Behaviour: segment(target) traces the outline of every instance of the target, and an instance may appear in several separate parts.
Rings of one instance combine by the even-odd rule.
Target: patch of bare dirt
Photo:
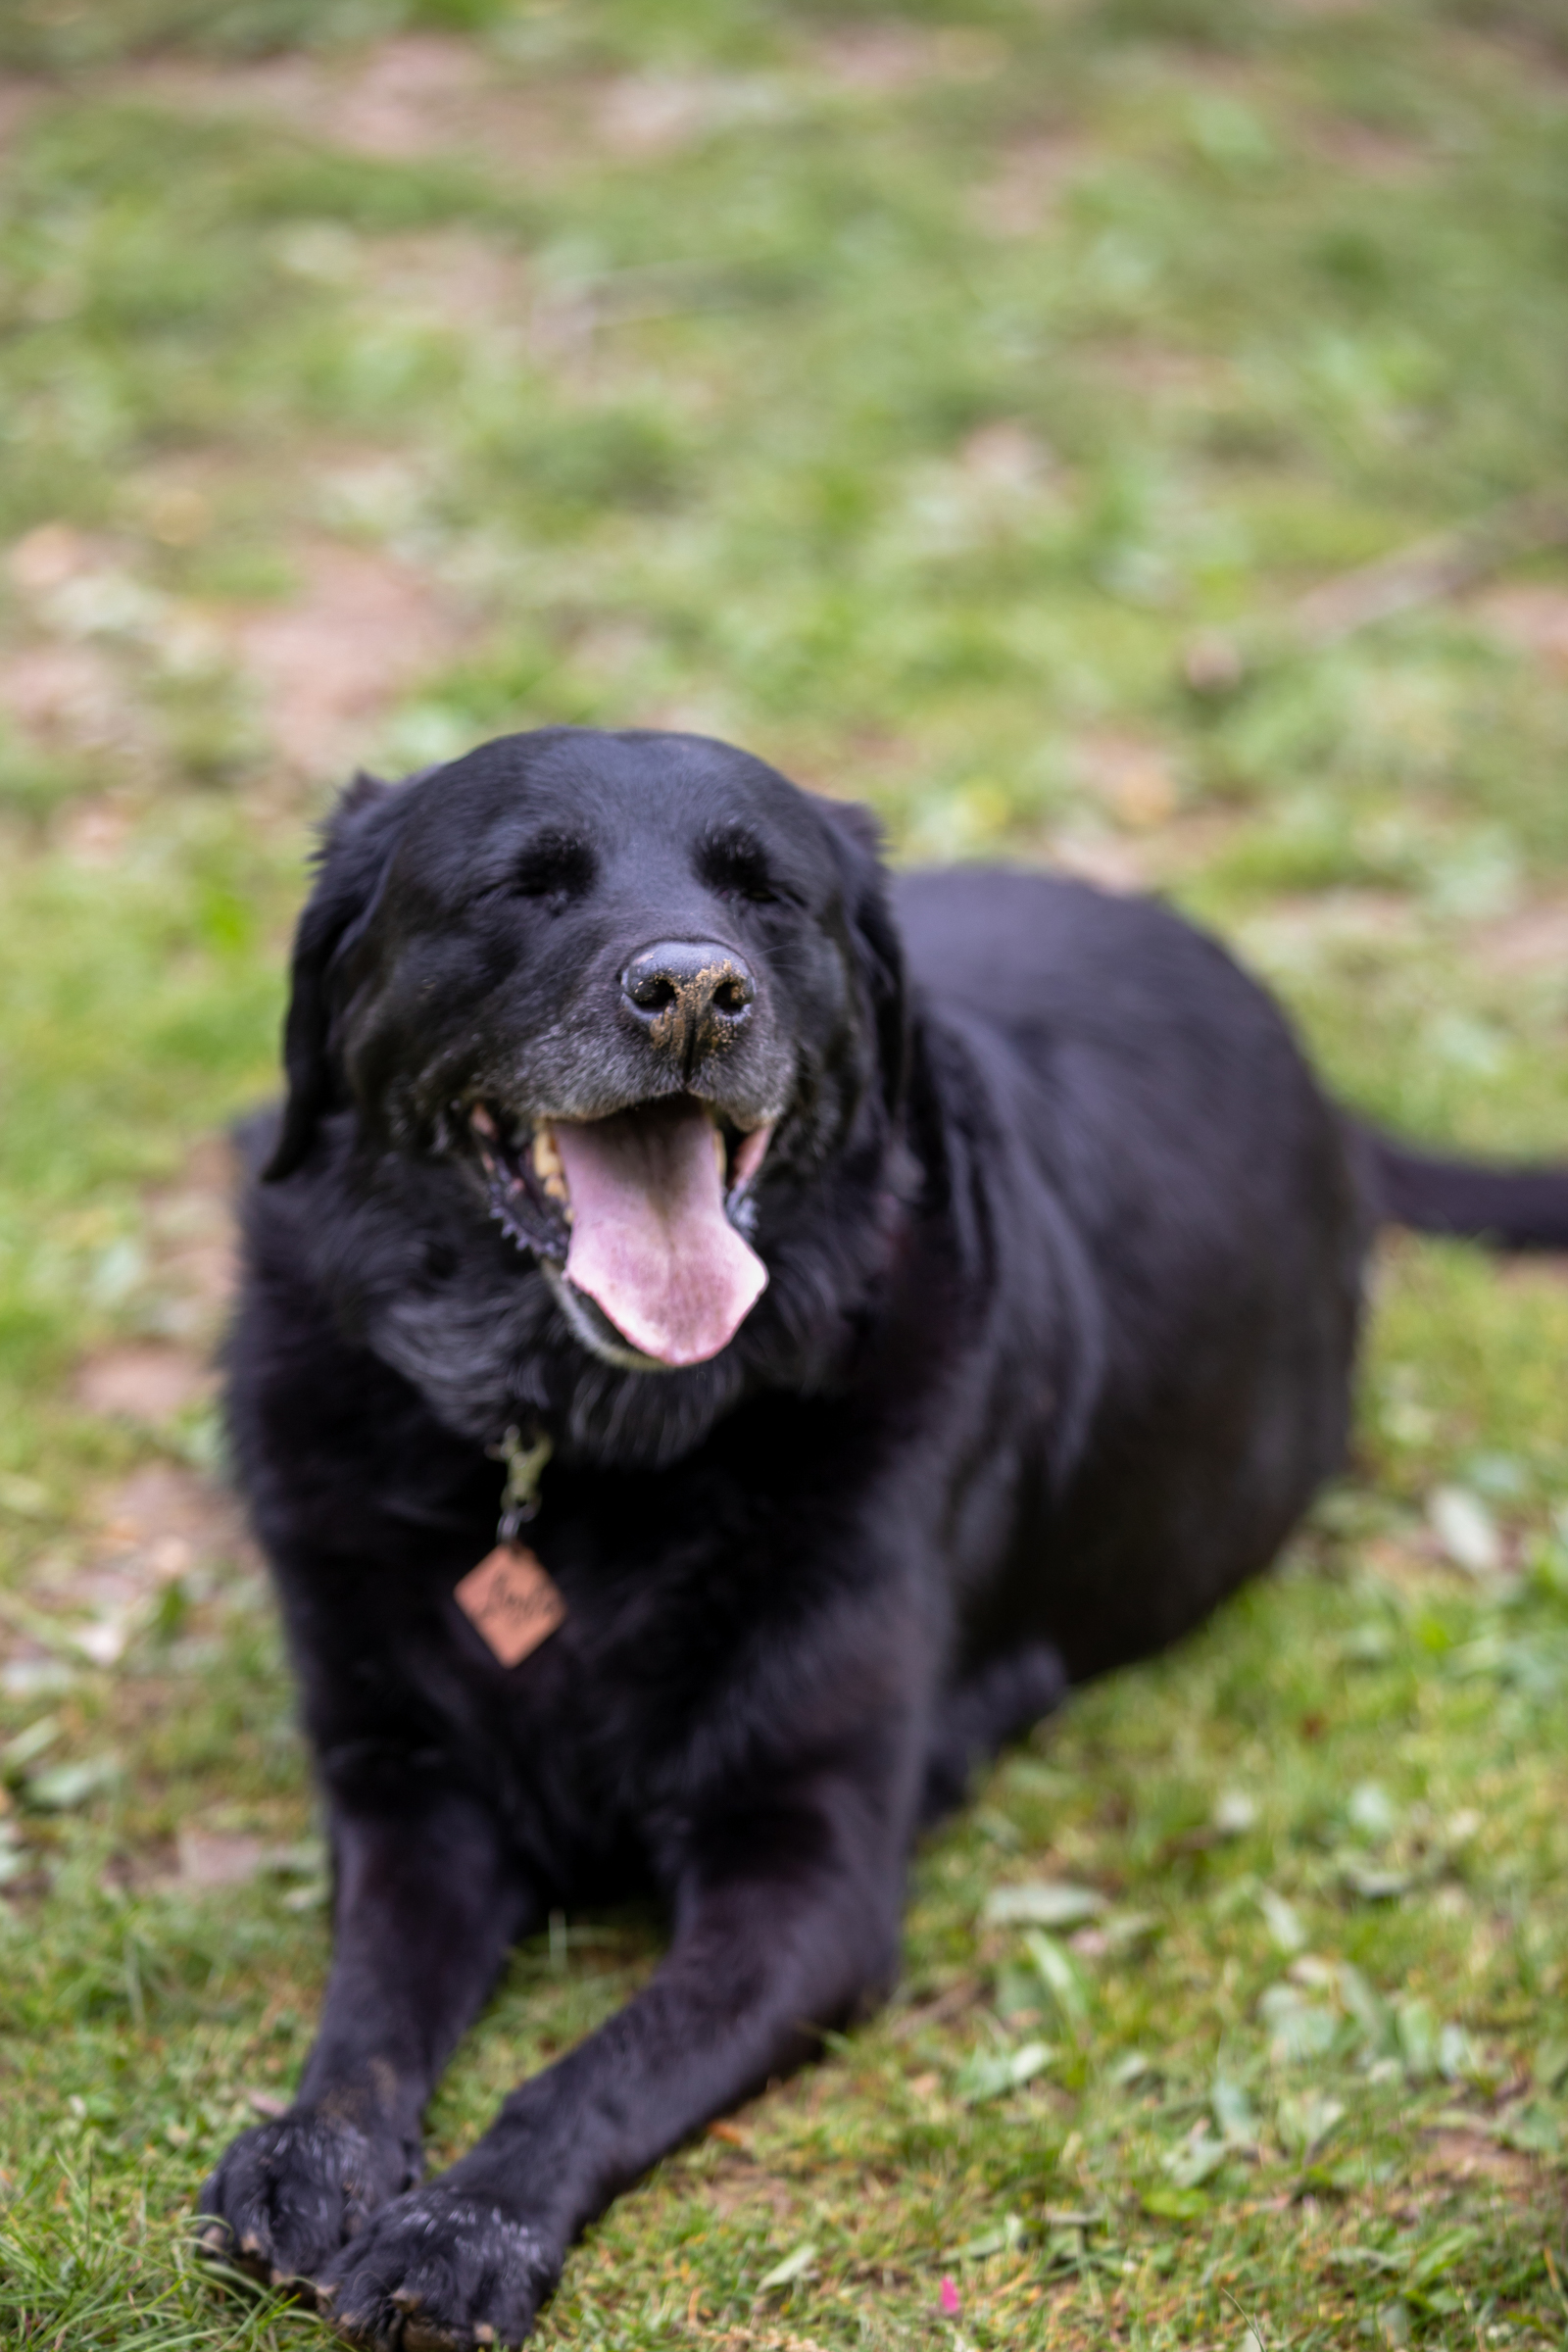
[[[116,76],[118,86],[128,96],[151,105],[198,113],[272,116],[306,124],[320,98],[325,78],[321,62],[301,50],[260,59],[218,64],[190,57],[158,57],[139,65],[122,66]]]
[[[113,1883],[131,1889],[205,1893],[248,1886],[264,1875],[282,1880],[309,1880],[318,1874],[311,1844],[283,1841],[225,1825],[233,1816],[227,1808],[218,1808],[214,1820],[183,1823],[173,1838],[161,1838],[134,1850],[122,1849],[112,1860],[105,1875]],[[248,2094],[258,2114],[280,2113],[287,2102],[260,2089]],[[284,1908],[306,1908],[304,1899],[281,1895]],[[135,1687],[138,1696],[150,1687],[140,1681]]]
[[[97,1540],[104,1556],[150,1564],[155,1573],[170,1574],[176,1548],[183,1563],[206,1565],[250,1547],[234,1497],[183,1466],[157,1461],[140,1467],[104,1493]]]
[[[1381,1535],[1367,1539],[1360,1551],[1369,1574],[1415,1595],[1423,1595],[1451,1585],[1455,1572],[1444,1560],[1435,1542],[1425,1530],[1415,1529],[1400,1536]],[[1407,1252],[1411,1246],[1403,1234],[1388,1233],[1378,1237],[1379,1257],[1391,1257]]]
[[[1139,847],[1105,828],[1075,819],[1053,828],[1042,843],[1047,863],[1059,872],[1117,894],[1139,893],[1149,887],[1151,877],[1148,859]]]
[[[1534,2202],[1546,2182],[1545,2168],[1522,2152],[1501,2146],[1488,2134],[1442,2129],[1430,2134],[1422,2171],[1456,2181],[1488,2180],[1522,2200]]]
[[[255,611],[238,622],[233,631],[237,656],[260,691],[263,722],[280,759],[295,775],[311,779],[342,775],[364,751],[367,734],[400,694],[458,649],[460,624],[428,578],[388,554],[319,542],[301,557],[305,591],[290,603]]]
[[[1180,785],[1167,751],[1156,742],[1125,732],[1108,730],[1082,736],[1073,748],[1072,764],[1080,781],[1122,826],[1133,832],[1149,832],[1172,819],[1180,803]]]
[[[146,1313],[159,1336],[114,1344],[92,1352],[78,1368],[74,1385],[77,1401],[89,1412],[156,1428],[212,1399],[216,1390],[215,1351],[232,1300],[237,1273],[233,1201],[238,1173],[227,1138],[213,1135],[195,1146],[174,1183],[150,1190],[143,1200],[142,1237],[147,1250]]]
[[[808,60],[817,71],[846,88],[871,96],[894,95],[933,79],[982,79],[1003,65],[1006,53],[1002,41],[980,28],[959,26],[930,31],[897,21],[843,25],[814,37],[808,46]]]
[[[222,654],[211,624],[138,576],[133,552],[118,538],[56,520],[36,526],[5,551],[5,569],[16,600],[11,642],[0,656],[0,702],[17,730],[42,750],[90,765],[110,789],[94,802],[71,801],[58,810],[54,830],[67,854],[87,866],[115,863],[134,814],[124,796],[144,790],[156,768],[162,741],[161,721],[142,691],[150,671],[181,659],[193,669]]]
[[[599,141],[612,155],[650,158],[673,153],[708,135],[749,122],[775,119],[790,110],[792,102],[783,82],[763,76],[660,73],[628,75],[609,83],[597,96],[592,122]]]
[[[885,2030],[892,2039],[902,2041],[934,2026],[947,2025],[977,2003],[985,1990],[982,1982],[978,1977],[966,1975],[933,1994],[918,1999],[895,2014]],[[930,2078],[927,2088],[935,2088],[936,2078]]]
[[[427,33],[403,35],[380,44],[340,87],[332,127],[336,141],[361,153],[395,160],[417,158],[461,142],[466,127],[466,108],[488,79],[483,59],[471,43]]]
[[[177,1834],[177,1878],[183,1886],[205,1889],[244,1885],[256,1878],[267,1864],[270,1850],[263,1839],[250,1836],[207,1831],[186,1827]]]
[[[1148,837],[1143,845],[1151,885],[1164,885],[1201,869],[1219,857],[1248,819],[1234,808],[1199,807],[1185,808]]]
[[[323,142],[395,162],[480,151],[488,164],[521,173],[556,172],[582,153],[581,106],[571,92],[557,86],[527,87],[504,74],[473,43],[433,33],[394,35],[348,61],[300,53],[221,68],[185,60],[160,60],[124,79],[152,102],[194,113],[255,115],[273,119]]]
[[[1472,611],[1484,627],[1510,647],[1527,653],[1556,671],[1568,673],[1568,587],[1543,583],[1516,583],[1492,590],[1477,601]]]
[[[960,470],[978,489],[1009,495],[1032,492],[1053,477],[1057,467],[1050,451],[1027,425],[1016,419],[996,419],[972,431],[961,445],[958,460]]]
[[[27,1578],[24,1611],[12,1619],[5,1646],[10,1664],[32,1668],[71,1651],[102,1668],[115,1665],[166,1588],[178,1581],[199,1597],[219,1564],[260,1567],[233,1498],[191,1471],[167,1461],[145,1464],[100,1496],[98,1517],[79,1552],[50,1552],[34,1562]]]
[[[232,1301],[237,1276],[234,1200],[239,1178],[234,1152],[225,1136],[206,1137],[192,1150],[175,1183],[150,1191],[145,1203],[146,1230],[154,1260],[162,1328],[185,1343],[210,1350],[220,1333]]]
[[[100,567],[114,557],[113,543],[100,535],[88,534],[73,524],[55,519],[35,526],[8,548],[5,564],[12,585],[25,601],[45,600],[84,573]]]
[[[206,1364],[190,1350],[165,1344],[141,1343],[108,1348],[88,1357],[78,1370],[74,1386],[77,1399],[89,1412],[154,1426],[171,1421],[211,1394],[212,1376]]]
[[[799,2213],[798,2194],[789,2182],[779,2179],[745,2158],[739,2158],[703,2178],[699,2189],[703,2206],[722,2219],[746,2212],[770,2213],[780,2224],[788,2223]]]
[[[1280,897],[1242,924],[1240,935],[1247,950],[1272,965],[1308,968],[1324,959],[1374,960],[1412,939],[1425,920],[1418,903],[1395,891],[1341,888]]]
[[[1486,969],[1506,976],[1556,973],[1568,980],[1568,900],[1551,900],[1512,913],[1505,919],[1487,925],[1471,942],[1471,951]]]
[[[1343,116],[1321,119],[1314,127],[1314,142],[1322,154],[1359,177],[1385,184],[1403,184],[1417,177],[1430,167],[1431,156],[1416,144]]]
[[[1225,387],[1228,372],[1224,362],[1137,338],[1098,344],[1090,356],[1095,372],[1112,382],[1118,389],[1152,397],[1210,397]]]
[[[378,241],[374,251],[374,279],[378,300],[439,326],[462,332],[494,335],[498,329],[526,327],[533,296],[522,258],[473,234],[432,232]]]
[[[694,76],[639,75],[615,81],[600,96],[595,112],[596,127],[602,140],[612,152],[652,158],[673,152],[693,141],[707,126],[703,79]]]
[[[1073,180],[1092,154],[1087,143],[1063,132],[1034,135],[1005,150],[993,175],[970,192],[969,207],[978,225],[995,236],[1025,237],[1044,230]]]
[[[826,2348],[815,2339],[781,2328],[741,2327],[726,2329],[721,2335],[708,2338],[712,2352],[826,2352]]]
[[[86,643],[44,643],[24,647],[0,660],[0,704],[19,730],[46,749],[112,752],[131,749],[139,736],[134,710],[113,662],[99,648]]]
[[[5,568],[24,625],[0,662],[0,700],[20,729],[46,748],[123,758],[147,754],[153,741],[148,719],[133,691],[129,650],[140,663],[151,640],[167,643],[177,630],[189,641],[194,622],[176,615],[169,600],[136,576],[126,547],[108,533],[88,533],[61,519],[37,525],[5,550]]]
[[[132,832],[137,811],[134,804],[126,797],[108,795],[68,803],[54,822],[51,833],[56,844],[72,861],[93,870],[110,869],[119,862]]]
[[[46,95],[46,85],[4,74],[0,79],[0,154],[6,150],[28,116]]]
[[[235,1497],[187,1467],[163,1459],[146,1463],[97,1496],[94,1521],[75,1542],[33,1562],[24,1607],[9,1629],[8,1667],[26,1675],[71,1650],[101,1666],[112,1666],[153,1612],[163,1588],[179,1581],[191,1597],[204,1597],[220,1565],[254,1572],[260,1565]],[[172,1183],[153,1189],[145,1199],[143,1229],[150,1260],[149,1305],[172,1337],[121,1343],[92,1352],[78,1367],[74,1389],[86,1410],[156,1432],[215,1398],[214,1346],[234,1288],[233,1155],[225,1138],[216,1136],[199,1143]]]

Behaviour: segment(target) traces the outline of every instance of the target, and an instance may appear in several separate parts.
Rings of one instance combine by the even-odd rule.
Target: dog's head
[[[886,909],[872,828],[862,812],[808,796],[754,757],[695,735],[552,729],[502,739],[395,788],[361,779],[328,826],[317,888],[300,923],[286,1037],[288,1103],[268,1178],[279,1181],[318,1159],[323,1124],[361,1159],[416,1163],[475,1219],[494,1218],[509,1239],[518,1271],[544,1278],[577,1345],[620,1371],[639,1375],[705,1364],[732,1346],[798,1233],[807,1196],[836,1169],[885,1152],[905,1076],[905,1016],[899,947]]]

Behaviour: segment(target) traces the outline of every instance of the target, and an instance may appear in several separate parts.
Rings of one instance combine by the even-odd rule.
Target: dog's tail
[[[1373,1205],[1379,1220],[1424,1233],[1473,1239],[1509,1251],[1568,1251],[1568,1167],[1493,1165],[1451,1159],[1413,1150],[1366,1125],[1355,1122],[1370,1173]]]

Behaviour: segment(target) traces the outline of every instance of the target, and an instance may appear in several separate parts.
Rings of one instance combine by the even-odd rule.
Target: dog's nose
[[[750,968],[735,951],[710,942],[659,941],[644,949],[628,964],[620,977],[623,995],[656,1046],[685,1059],[728,1042],[745,1025],[757,992]]]

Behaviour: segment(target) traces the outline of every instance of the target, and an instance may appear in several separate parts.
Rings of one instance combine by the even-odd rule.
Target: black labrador
[[[1073,1683],[1170,1642],[1271,1558],[1344,1453],[1365,1255],[1380,1217],[1525,1248],[1568,1246],[1568,1176],[1461,1169],[1398,1151],[1326,1102],[1275,1005],[1216,945],[1156,905],[1038,876],[971,869],[887,883],[863,813],[808,795],[745,753],[692,735],[553,729],[504,739],[394,788],[362,777],[337,808],[299,932],[286,1035],[287,1102],[248,1203],[246,1280],[229,1364],[234,1451],[282,1602],[332,1833],[337,1947],[320,2031],[290,2113],[241,2134],[205,2187],[208,2241],[270,2279],[306,2278],[351,2341],[411,2351],[525,2338],[577,2231],[662,2153],[809,2052],[817,2033],[871,2003],[896,1971],[906,1861],[919,1825],[960,1796],[972,1766],[1048,1712]],[[550,1913],[646,1891],[668,1906],[668,1957],[607,2027],[510,2095],[485,2135],[445,2176],[420,2186],[420,2110],[512,1944]]]

